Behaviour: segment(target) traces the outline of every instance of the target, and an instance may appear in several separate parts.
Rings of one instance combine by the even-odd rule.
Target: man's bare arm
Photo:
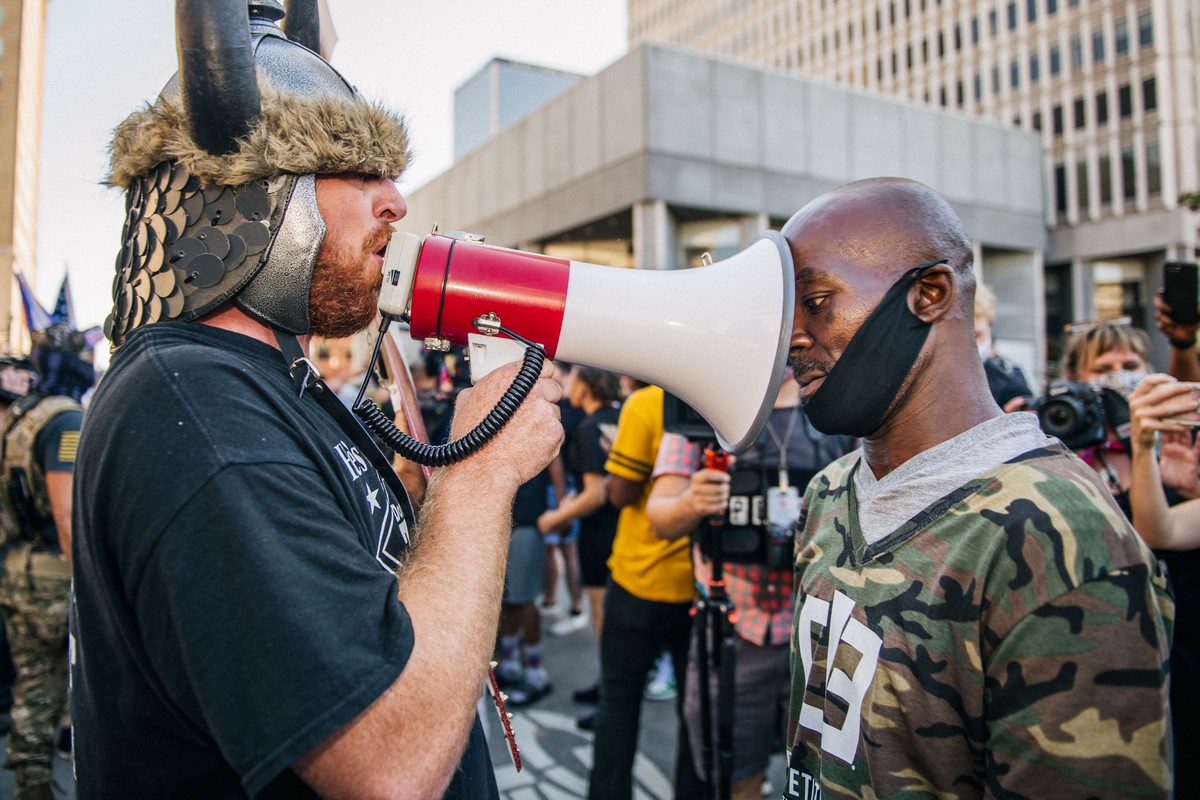
[[[542,378],[501,433],[471,458],[437,471],[431,478],[412,549],[401,572],[399,597],[409,611],[414,630],[414,649],[400,677],[369,708],[294,764],[297,773],[323,797],[441,797],[456,769],[475,718],[475,705],[481,693],[496,631],[511,522],[511,503],[518,487],[541,471],[559,449],[563,436],[556,403],[562,391],[549,377],[552,367],[548,364]],[[461,436],[483,417],[512,380],[515,366],[498,370],[474,388],[463,392],[457,400],[453,436]]]

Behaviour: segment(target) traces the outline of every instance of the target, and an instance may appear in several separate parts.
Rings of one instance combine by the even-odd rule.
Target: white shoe
[[[552,605],[539,605],[538,608],[541,619],[552,620],[558,620],[564,618],[566,611],[564,607],[558,604]]]
[[[588,627],[589,621],[587,615],[581,612],[569,614],[567,617],[556,622],[550,628],[550,632],[556,636],[565,636]]]
[[[655,670],[644,691],[644,697],[648,700],[666,700],[675,699],[677,692],[677,688],[672,661],[668,655],[662,654],[656,662]]]

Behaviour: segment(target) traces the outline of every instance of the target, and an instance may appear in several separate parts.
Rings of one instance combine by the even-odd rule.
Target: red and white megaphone
[[[500,325],[543,346],[548,357],[628,375],[659,386],[694,409],[712,426],[722,447],[736,454],[750,446],[762,431],[783,379],[794,311],[794,278],[789,245],[779,232],[767,231],[737,255],[717,263],[691,269],[659,271],[615,268],[486,245],[467,234],[394,234],[384,259],[380,311],[393,318],[408,317],[411,336],[433,350],[466,345],[473,382],[500,365],[521,359],[526,345],[493,331]]]

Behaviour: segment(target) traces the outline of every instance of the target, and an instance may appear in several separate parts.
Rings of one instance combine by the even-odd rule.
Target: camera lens
[[[1041,426],[1046,433],[1060,438],[1074,431],[1080,423],[1079,411],[1073,403],[1061,399],[1049,402],[1040,410]]]

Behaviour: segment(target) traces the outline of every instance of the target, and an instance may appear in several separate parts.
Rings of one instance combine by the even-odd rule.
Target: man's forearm
[[[482,691],[496,631],[511,524],[512,489],[492,483],[486,471],[473,468],[469,462],[440,470],[431,480],[412,548],[399,573],[399,597],[409,612],[414,632],[414,647],[406,666],[392,686],[334,740],[298,763],[299,773],[319,794],[335,796],[348,785],[354,787],[346,797],[371,796],[381,787],[402,787],[408,797],[441,797],[459,762],[475,718],[475,705]]]

